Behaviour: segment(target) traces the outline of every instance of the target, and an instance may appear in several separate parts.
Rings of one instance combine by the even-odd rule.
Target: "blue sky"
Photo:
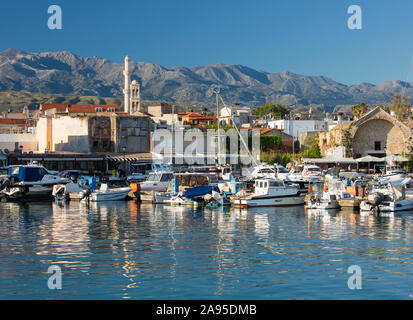
[[[31,52],[67,50],[85,57],[97,55],[119,63],[127,53],[133,60],[156,63],[166,67],[203,65],[217,63],[240,64],[269,72],[289,71],[307,75],[325,75],[345,84],[368,82],[376,84],[386,80],[406,80],[413,51],[413,0],[354,0],[350,1],[336,0],[154,0],[83,1],[73,0],[67,1],[20,0],[3,2],[0,6],[0,50],[15,48]],[[49,30],[47,26],[47,7],[53,4],[61,5],[63,13],[63,30]],[[347,25],[347,8],[354,3],[362,8],[362,30],[348,30]],[[413,82],[413,71],[408,79]]]

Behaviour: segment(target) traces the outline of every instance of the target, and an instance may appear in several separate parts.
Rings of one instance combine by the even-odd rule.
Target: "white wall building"
[[[227,107],[220,108],[220,114],[219,119],[220,123],[224,123],[228,125],[232,125],[232,121],[235,125],[239,126],[243,124],[250,123],[255,119],[255,118],[256,117],[251,115],[251,108],[247,107],[233,107],[225,106]]]
[[[328,125],[326,121],[312,120],[268,120],[268,128],[274,128],[283,130],[287,134],[293,136],[296,140],[300,138],[301,134],[306,132],[323,131],[328,131]]]
[[[343,120],[340,118],[336,120],[329,119],[321,120],[268,120],[268,127],[273,128],[280,129],[284,131],[284,133],[294,136],[296,140],[300,139],[302,133],[313,132],[328,131],[335,127],[336,125],[348,122],[347,120]]]

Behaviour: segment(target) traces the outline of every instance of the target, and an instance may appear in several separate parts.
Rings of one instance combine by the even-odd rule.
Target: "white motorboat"
[[[307,193],[309,185],[317,182],[321,181],[322,175],[321,169],[319,167],[312,165],[299,165],[291,169],[290,173],[287,175],[285,180],[287,183],[291,183],[299,185],[300,191],[302,193]]]
[[[198,202],[192,199],[185,198],[185,197],[181,195],[177,195],[165,200],[164,203],[173,206],[198,206]]]
[[[292,206],[304,204],[304,196],[300,195],[300,192],[298,186],[292,185],[286,185],[282,180],[276,179],[259,179],[255,181],[253,194],[243,197],[235,197],[231,200],[235,206],[244,207],[263,207],[286,206]]]
[[[283,166],[279,164],[274,164],[274,165],[276,172],[276,177],[279,179],[284,181],[287,180],[288,174],[289,176],[290,171]]]
[[[308,197],[306,205],[308,209],[316,209],[327,210],[338,209],[340,208],[338,194],[342,192],[341,188],[336,187],[332,183],[331,190],[325,182],[323,189],[315,193],[311,193],[306,197]]]
[[[24,200],[35,199],[47,199],[52,198],[52,190],[54,185],[68,183],[70,180],[66,178],[59,177],[58,175],[51,174],[47,169],[40,165],[17,165],[8,167],[8,176],[1,181],[0,186],[0,196],[10,199]]]
[[[320,167],[313,165],[306,164],[304,165],[298,165],[291,169],[290,173],[286,176],[287,180],[294,182],[302,181],[306,182],[311,181],[315,181],[320,180],[323,175]]]
[[[335,194],[339,205],[339,207],[346,207],[355,208],[359,207],[359,200],[346,189],[346,182],[338,178],[326,178],[325,181],[325,186],[327,186],[328,192],[331,194]]]
[[[360,204],[360,210],[365,211],[372,211],[376,210],[380,212],[389,212],[404,211],[413,210],[413,198],[406,198],[405,186],[401,185],[394,185],[389,182],[382,182],[374,185],[371,191],[367,196],[367,200],[363,200]]]
[[[77,183],[73,181],[71,181],[66,184],[64,184],[54,185],[52,192],[53,197],[54,196],[55,200],[61,201],[62,200],[71,200],[75,199],[79,200],[79,194],[85,190],[87,190],[86,187],[83,187]]]
[[[85,190],[80,192],[80,200],[85,201],[83,200],[96,201],[108,201],[125,200],[132,188],[128,187],[114,188],[109,188],[107,183],[101,185],[100,190],[93,191],[89,190]]]
[[[338,209],[340,208],[336,194],[332,193],[324,192],[318,197],[312,198],[308,201],[307,206],[308,209],[321,209],[323,210]]]

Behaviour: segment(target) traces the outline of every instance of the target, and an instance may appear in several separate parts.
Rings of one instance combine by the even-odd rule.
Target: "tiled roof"
[[[43,111],[51,109],[55,109],[59,111],[65,111],[69,105],[67,104],[60,104],[44,103],[45,104],[40,104],[40,109]]]
[[[183,114],[182,117],[190,118],[203,119],[216,119],[216,116],[210,116],[202,115],[198,113],[185,113],[187,114]]]
[[[27,122],[27,120],[25,119],[12,119],[4,118],[0,118],[0,124],[12,124],[17,125],[26,124]]]

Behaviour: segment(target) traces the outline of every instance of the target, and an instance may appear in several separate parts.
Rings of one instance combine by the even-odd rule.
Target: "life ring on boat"
[[[365,195],[366,197],[369,193],[369,190],[366,186],[365,191]]]
[[[328,192],[328,187],[326,184],[324,187],[324,192]]]
[[[312,193],[312,187],[310,184],[308,188],[308,193]]]

